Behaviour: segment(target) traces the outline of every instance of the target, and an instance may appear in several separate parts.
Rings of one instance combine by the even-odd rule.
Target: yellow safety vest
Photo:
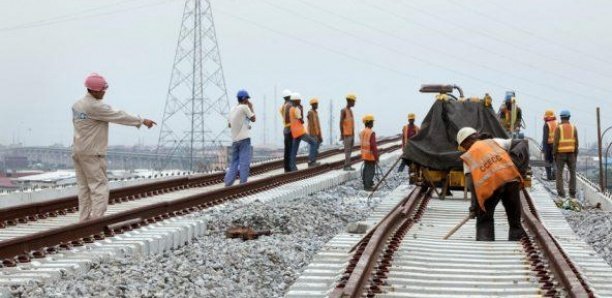
[[[560,123],[558,130],[560,134],[559,137],[559,142],[557,148],[558,153],[575,153],[576,140],[575,133],[575,128],[572,124],[568,123]]]
[[[546,123],[548,127],[548,136],[547,143],[549,144],[553,144],[554,142],[554,140],[556,129],[558,125],[558,123],[554,120],[550,120],[552,121],[547,121]]]

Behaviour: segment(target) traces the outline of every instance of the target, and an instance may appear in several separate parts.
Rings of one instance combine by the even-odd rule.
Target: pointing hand
[[[148,119],[145,119],[144,118],[143,123],[146,127],[150,129],[151,128],[155,125],[157,125],[157,123],[152,120]]]

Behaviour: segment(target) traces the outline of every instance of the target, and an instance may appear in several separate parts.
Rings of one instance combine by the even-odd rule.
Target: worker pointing
[[[72,106],[74,133],[72,158],[74,163],[78,189],[79,221],[86,221],[102,217],[107,209],[109,194],[106,157],[107,151],[109,122],[123,125],[139,127],[144,125],[150,128],[157,123],[151,120],[133,116],[123,111],[113,109],[102,102],[109,85],[103,76],[93,73],[86,78],[85,83],[87,94]]]
[[[361,158],[363,162],[362,178],[364,187],[365,190],[369,191],[373,190],[373,180],[375,173],[376,165],[379,159],[375,133],[372,129],[374,124],[374,116],[370,114],[364,116],[362,120],[365,126],[365,127],[360,133],[360,138]]]
[[[521,225],[521,205],[520,200],[521,176],[517,168],[512,161],[509,152],[511,145],[511,140],[501,139],[489,139],[479,140],[477,131],[470,127],[464,127],[457,133],[457,143],[468,152],[460,156],[464,163],[464,172],[468,178],[472,195],[472,205],[470,209],[470,215],[477,218],[476,229],[476,241],[495,241],[494,226],[494,210],[501,199],[503,203],[510,228],[508,237],[508,241],[518,241],[526,234]]]
[[[351,108],[355,105],[356,97],[355,93],[350,93],[346,95],[346,107],[341,110],[340,121],[340,129],[341,141],[343,141],[344,146],[345,158],[344,171],[352,171],[355,169],[351,167],[350,159],[351,161],[351,156],[352,148],[354,144],[354,120],[353,113]]]

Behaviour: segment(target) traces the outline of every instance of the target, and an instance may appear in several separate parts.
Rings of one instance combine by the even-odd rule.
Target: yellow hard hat
[[[555,116],[554,111],[555,110],[550,109],[548,110],[546,110],[544,114],[544,117],[551,117]]]
[[[317,103],[318,103],[318,98],[314,97],[310,99],[309,104],[312,104],[310,105]]]
[[[346,95],[346,99],[354,101],[356,101],[356,99],[357,95],[354,93],[349,93]]]
[[[408,120],[415,120],[416,116],[414,113],[409,113],[408,116]]]
[[[368,121],[373,121],[375,120],[373,115],[371,114],[366,114],[366,115],[362,117],[362,120],[364,123]]]

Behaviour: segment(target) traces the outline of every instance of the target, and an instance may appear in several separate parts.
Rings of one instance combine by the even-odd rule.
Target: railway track
[[[224,173],[218,173],[194,175],[168,179],[163,181],[159,181],[115,189],[111,190],[109,196],[109,205],[119,204],[163,194],[192,188],[196,188],[212,186],[223,183]],[[38,203],[25,204],[7,208],[0,209],[0,229],[43,219],[61,216],[79,211],[78,210],[78,197],[75,195]],[[275,174],[281,173],[278,170],[283,168],[283,160],[281,159],[255,165],[251,167],[250,179],[256,179],[257,176],[270,173]],[[343,149],[337,148],[320,152],[319,156],[319,160],[329,159],[334,156],[339,156],[343,153]],[[379,140],[379,145],[385,145],[393,142],[399,140],[398,138],[388,138]],[[307,156],[299,156],[297,159],[298,164],[304,164],[307,160]],[[359,150],[359,146],[354,146],[353,151]],[[0,241],[4,240],[0,237]]]
[[[536,183],[536,197],[532,198],[529,192],[523,191],[521,195],[523,224],[529,236],[518,242],[505,241],[508,231],[507,220],[501,206],[496,213],[495,220],[497,242],[475,242],[475,220],[470,221],[448,240],[442,240],[446,233],[466,216],[469,205],[467,200],[453,198],[442,200],[431,198],[431,190],[420,187],[413,188],[409,195],[402,198],[385,212],[384,216],[378,215],[376,222],[366,235],[355,241],[354,235],[340,235],[329,243],[288,293],[287,297],[488,297],[496,296],[537,297],[610,297],[612,293],[609,282],[612,278],[612,269],[586,244],[575,236],[548,195]]]
[[[221,204],[225,202],[331,171],[343,167],[343,151],[338,149],[322,152],[322,165],[290,173],[282,173],[282,160],[260,166],[261,172],[244,185],[237,185],[230,187],[222,187],[222,174],[206,175],[176,179],[154,184],[150,184],[116,190],[112,195],[114,204],[110,205],[106,217],[83,223],[76,223],[77,217],[75,207],[70,207],[71,197],[34,206],[20,207],[18,219],[6,220],[4,228],[0,229],[0,257],[5,267],[13,267],[20,263],[27,263],[33,258],[42,258],[51,253],[103,239],[138,227]],[[381,141],[381,152],[390,152],[400,148],[396,138]],[[359,161],[358,154],[352,157],[354,163]],[[8,212],[2,212],[3,216],[7,217]]]

